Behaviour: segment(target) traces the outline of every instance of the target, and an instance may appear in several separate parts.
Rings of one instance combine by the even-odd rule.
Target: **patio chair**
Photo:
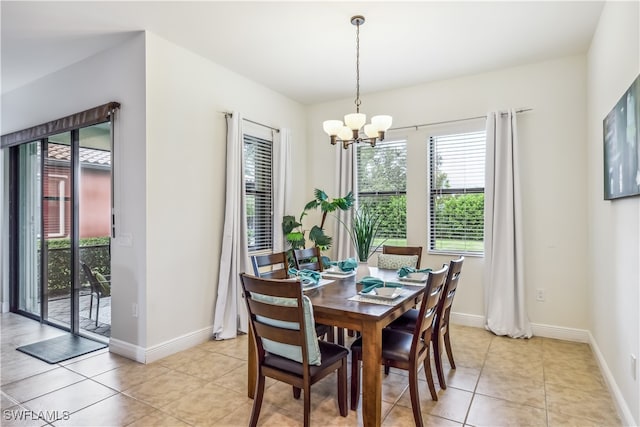
[[[89,315],[90,320],[91,316],[94,296],[96,297],[96,327],[98,325],[100,302],[100,298],[110,296],[110,283],[101,273],[92,271],[86,263],[80,262],[83,271],[89,282],[91,289],[91,293]]]

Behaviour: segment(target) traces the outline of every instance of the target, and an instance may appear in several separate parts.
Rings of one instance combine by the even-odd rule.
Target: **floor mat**
[[[23,346],[17,348],[17,350],[30,355],[51,364],[57,363],[85,354],[107,347],[106,344],[95,341],[71,334],[66,334],[61,336],[46,340]]]

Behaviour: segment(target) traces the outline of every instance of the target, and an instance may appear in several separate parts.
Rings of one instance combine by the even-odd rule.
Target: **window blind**
[[[357,149],[357,176],[358,202],[359,206],[368,205],[382,218],[378,236],[379,240],[388,239],[386,244],[406,244],[406,182],[407,160],[407,142],[403,139],[378,142],[375,148],[368,145],[359,145]]]
[[[435,136],[429,139],[430,188],[429,207],[430,216],[429,243],[431,251],[476,253],[483,253],[484,215],[485,135],[485,131]]]
[[[249,252],[268,250],[272,249],[272,229],[273,225],[272,210],[272,141],[245,134],[244,139],[244,165],[248,238]]]

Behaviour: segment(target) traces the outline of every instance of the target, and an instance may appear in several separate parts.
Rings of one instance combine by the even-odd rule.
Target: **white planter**
[[[356,282],[360,281],[363,277],[371,275],[370,274],[370,270],[367,261],[362,262],[361,260],[358,264],[358,267],[356,273]]]

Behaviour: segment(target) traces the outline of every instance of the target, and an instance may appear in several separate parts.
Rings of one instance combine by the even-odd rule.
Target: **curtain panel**
[[[248,332],[248,316],[243,297],[239,273],[251,271],[251,265],[249,261],[245,204],[245,191],[244,174],[242,118],[239,113],[235,112],[227,118],[226,201],[225,208],[225,216],[222,247],[220,258],[217,296],[215,306],[213,332],[214,338],[218,340],[237,337],[237,331]]]
[[[531,338],[532,332],[526,311],[525,296],[521,204],[516,116],[516,112],[511,109],[508,113],[492,112],[487,114],[485,197],[484,211],[485,225],[484,237],[485,265],[484,279],[485,301],[485,328],[498,335],[505,335],[515,338]]]

